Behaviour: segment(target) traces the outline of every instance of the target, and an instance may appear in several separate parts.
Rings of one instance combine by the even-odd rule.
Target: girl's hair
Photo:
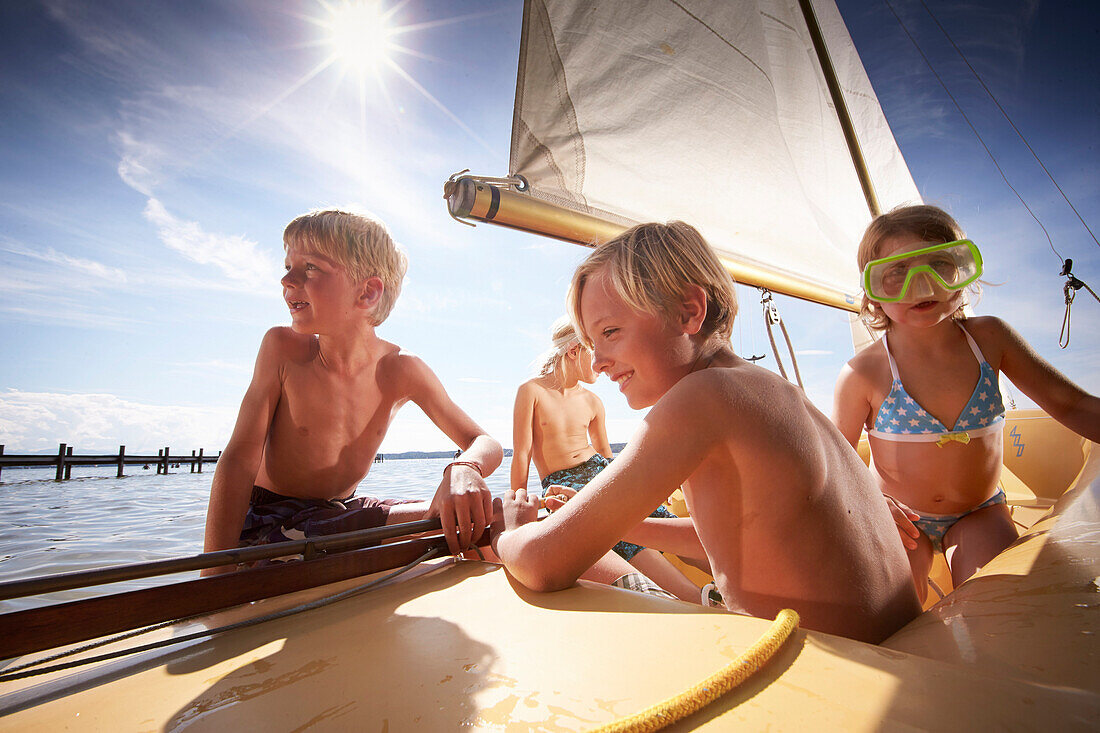
[[[371,314],[371,325],[378,326],[387,318],[398,297],[408,264],[407,256],[401,247],[394,242],[383,223],[369,216],[332,209],[311,211],[294,219],[285,228],[283,238],[285,251],[293,246],[328,257],[344,267],[350,279],[357,283],[376,276],[383,282],[383,291],[380,301]]]
[[[563,364],[566,353],[575,345],[581,344],[573,325],[568,316],[560,316],[553,324],[551,328],[551,348],[542,355],[539,360],[541,364],[538,370],[538,377],[552,376],[559,385],[564,382],[564,368]]]
[[[879,258],[882,243],[888,238],[908,234],[914,235],[930,245],[950,242],[964,239],[965,235],[958,223],[944,210],[935,206],[922,204],[897,207],[875,218],[868,226],[858,246],[857,259],[861,275],[868,262]],[[870,299],[864,293],[862,297],[860,316],[869,328],[876,330],[887,330],[891,322],[880,304]],[[964,292],[963,301],[951,317],[957,319],[966,318],[964,310],[969,302]],[[976,283],[966,288],[976,295],[980,294],[980,286]]]
[[[729,341],[738,307],[733,279],[721,264],[714,252],[695,228],[681,221],[665,223],[639,224],[597,247],[575,271],[567,297],[568,310],[581,341],[587,348],[592,349],[591,335],[585,332],[580,311],[581,294],[588,279],[605,270],[617,295],[632,309],[673,320],[687,288],[692,285],[700,286],[706,294],[706,316],[700,332],[707,345],[716,345]]]

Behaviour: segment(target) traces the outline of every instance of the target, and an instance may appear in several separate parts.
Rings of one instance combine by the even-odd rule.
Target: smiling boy
[[[532,589],[547,591],[570,586],[584,569],[642,520],[675,488],[682,485],[694,524],[728,609],[770,619],[786,606],[799,612],[805,627],[878,643],[920,612],[903,547],[866,467],[833,425],[800,390],[770,372],[736,357],[728,342],[737,307],[732,281],[698,231],[681,222],[640,225],[597,248],[575,273],[567,301],[583,342],[593,350],[593,366],[616,382],[632,408],[652,408],[620,457],[548,519],[536,522],[537,498],[522,490],[505,494],[495,549],[512,575]]]
[[[269,329],[261,344],[252,381],[244,396],[233,434],[219,461],[212,484],[205,535],[205,551],[353,530],[440,515],[451,551],[457,551],[479,538],[491,518],[491,497],[484,480],[502,461],[502,448],[450,399],[435,374],[421,359],[378,337],[374,330],[386,319],[398,296],[408,261],[381,223],[367,217],[335,210],[313,211],[290,222],[284,233],[286,273],[281,282],[293,325]],[[359,482],[365,477],[395,415],[408,400],[414,402],[464,453],[447,467],[432,502],[404,502],[352,496]],[[213,574],[234,569],[225,565],[205,572]]]

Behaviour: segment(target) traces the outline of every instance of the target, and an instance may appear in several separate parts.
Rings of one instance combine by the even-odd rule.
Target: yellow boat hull
[[[171,648],[0,685],[0,729],[5,730],[520,730],[579,731],[627,716],[685,690],[729,663],[767,631],[770,622],[584,582],[559,593],[538,594],[514,583],[499,565],[446,560],[427,565],[365,594],[298,615]],[[771,662],[743,685],[679,724],[677,730],[781,729],[1096,730],[1100,723],[1100,644],[1097,640],[1100,564],[1100,454],[1087,452],[1068,494],[1015,544],[959,589],[879,646],[798,629]],[[234,622],[332,594],[362,581],[348,581],[231,609],[96,652]]]

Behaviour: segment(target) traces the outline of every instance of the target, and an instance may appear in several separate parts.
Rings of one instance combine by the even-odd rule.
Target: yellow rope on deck
[[[748,649],[718,672],[682,693],[633,715],[594,729],[593,733],[646,733],[659,730],[701,709],[742,683],[768,662],[797,627],[799,622],[799,615],[791,609],[782,609],[768,631]]]

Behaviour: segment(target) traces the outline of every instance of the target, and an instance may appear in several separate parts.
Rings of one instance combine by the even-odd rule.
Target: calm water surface
[[[125,478],[116,478],[116,467],[74,467],[72,479],[59,482],[53,480],[55,468],[5,469],[0,476],[0,582],[107,566],[199,554],[202,548],[206,509],[214,467],[201,474],[189,473],[187,467],[172,470],[166,477],[131,465]],[[387,498],[428,499],[433,495],[449,458],[393,460],[374,465],[356,494]],[[180,574],[1,602],[0,611],[16,610],[62,600],[69,600],[195,577],[197,573]],[[506,459],[486,482],[496,496],[509,487],[510,458]],[[532,470],[529,485],[538,486],[538,475]]]

